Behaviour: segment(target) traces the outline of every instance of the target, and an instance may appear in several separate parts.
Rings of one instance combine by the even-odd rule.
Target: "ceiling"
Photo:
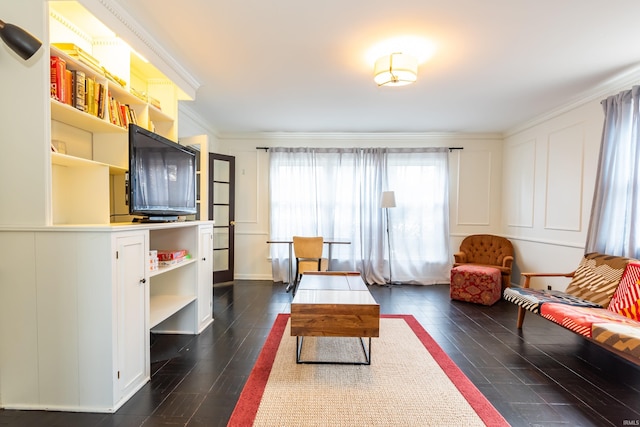
[[[503,132],[535,117],[581,98],[604,82],[640,65],[640,0],[587,1],[583,0],[397,0],[393,2],[377,0],[188,0],[117,0],[200,84],[195,100],[187,105],[218,133],[278,132]],[[420,65],[417,84],[401,87],[377,87],[372,79],[373,59],[367,56],[373,46],[387,39],[410,35],[430,42],[434,50],[430,58]]]

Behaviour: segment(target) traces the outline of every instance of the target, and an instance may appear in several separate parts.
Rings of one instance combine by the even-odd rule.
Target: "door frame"
[[[227,282],[234,280],[234,247],[235,235],[234,231],[235,225],[235,157],[216,153],[209,153],[209,218],[214,219],[214,260],[216,259],[215,252],[217,251],[228,250],[228,269],[218,271],[214,264],[213,284]],[[229,184],[229,198],[228,203],[215,203],[214,192],[214,183]],[[215,171],[214,167],[215,161],[224,161],[229,162],[229,181],[219,181],[215,180]],[[216,224],[214,214],[214,205],[223,206],[228,206],[229,210],[229,224]],[[228,228],[228,248],[215,248],[215,236],[216,230],[220,230],[224,228]]]

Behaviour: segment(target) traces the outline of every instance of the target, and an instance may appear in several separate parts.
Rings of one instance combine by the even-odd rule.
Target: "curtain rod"
[[[448,147],[448,149],[450,152],[454,150],[462,150],[465,148],[463,147]],[[269,147],[256,147],[257,150],[263,150],[267,151],[271,148]]]

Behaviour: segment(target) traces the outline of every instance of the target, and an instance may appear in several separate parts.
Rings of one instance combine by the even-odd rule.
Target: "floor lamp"
[[[389,284],[392,284],[392,263],[391,244],[390,240],[389,219],[389,208],[393,208],[396,207],[395,196],[394,191],[383,191],[381,198],[381,208],[385,208],[386,218],[386,227],[388,248],[389,260]]]

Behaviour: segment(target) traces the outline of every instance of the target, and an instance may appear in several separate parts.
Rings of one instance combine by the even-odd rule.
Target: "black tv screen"
[[[178,216],[195,214],[197,209],[196,200],[196,154],[193,150],[182,146],[160,135],[136,125],[129,124],[129,181],[128,185],[129,209],[130,215],[138,215],[154,220],[171,220]]]

